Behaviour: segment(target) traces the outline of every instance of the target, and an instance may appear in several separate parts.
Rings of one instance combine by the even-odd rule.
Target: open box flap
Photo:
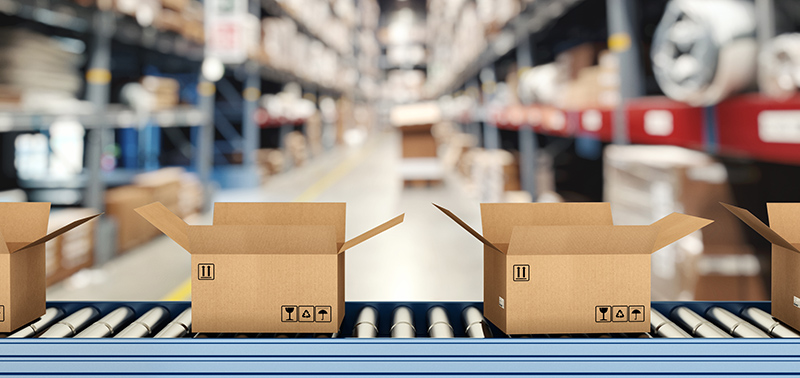
[[[10,252],[9,246],[6,243],[3,237],[2,233],[0,233],[0,254],[9,254]]]
[[[192,255],[206,254],[336,254],[336,231],[334,225],[213,225],[211,226],[192,226],[188,228],[188,236]]]
[[[10,253],[15,253],[24,249],[38,245],[46,242],[64,233],[89,221],[101,215],[103,213],[100,213],[78,219],[54,231],[49,233],[34,241],[30,243],[26,244],[14,249],[11,249]]]
[[[180,218],[167,209],[164,205],[159,202],[155,202],[135,209],[137,213],[182,247],[191,253],[188,235],[188,230],[189,226]]]
[[[579,226],[517,226],[513,228],[511,239],[508,249],[508,255],[607,255],[630,254],[650,254],[659,230],[649,226],[623,226],[603,225]]]
[[[766,225],[756,217],[748,210],[731,205],[720,202],[721,204],[738,218],[767,240],[774,244],[799,253],[800,251],[775,231]]]
[[[496,250],[501,253],[505,253],[505,252],[493,244],[487,239],[479,233],[472,228],[466,223],[449,210],[438,205],[434,203],[433,205],[454,221],[463,228],[469,233],[480,241],[487,246]]]
[[[346,242],[339,248],[338,253],[341,253],[373,237],[403,222],[405,213],[400,215],[358,236],[353,238]]]
[[[770,228],[780,235],[786,240],[792,243],[796,243],[800,242],[800,203],[767,203],[768,217]]]
[[[214,204],[213,225],[333,225],[336,229],[337,243],[345,243],[346,203],[340,203],[227,203],[222,202]]]
[[[47,233],[50,210],[50,203],[44,202],[25,202],[19,203],[9,202],[7,203],[0,203],[0,230],[6,243],[21,243],[26,244],[38,239]]]
[[[481,214],[483,234],[486,238],[498,244],[510,242],[512,231],[515,226],[540,226],[563,225],[613,225],[610,205],[606,203],[482,203],[481,208]]]
[[[679,213],[672,213],[649,225],[658,230],[658,236],[651,252],[655,252],[668,245],[712,223],[713,220],[697,217]]]

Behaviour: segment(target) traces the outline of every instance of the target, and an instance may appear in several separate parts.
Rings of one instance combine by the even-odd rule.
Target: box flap
[[[513,228],[511,239],[508,249],[508,255],[590,255],[604,254],[608,255],[621,254],[650,254],[658,233],[658,229],[648,226],[623,226],[603,225],[579,226],[517,226]]]
[[[337,243],[345,243],[346,203],[225,203],[221,202],[214,205],[213,220],[213,225],[332,225],[336,227]]]
[[[763,237],[772,243],[796,252],[800,252],[799,250],[775,231],[766,225],[751,213],[748,210],[731,205],[719,202],[728,210]]]
[[[336,231],[334,225],[306,225],[302,226],[292,225],[214,225],[210,226],[193,226],[188,228],[188,236],[192,255],[205,254],[336,254],[335,236]]]
[[[454,221],[463,228],[469,233],[479,240],[484,244],[498,251],[499,252],[506,253],[503,251],[481,235],[453,213],[447,209],[433,203],[433,205]]]
[[[356,237],[351,239],[345,243],[339,248],[338,253],[341,253],[373,237],[403,222],[405,213],[400,215],[360,235]]]
[[[658,229],[658,236],[655,244],[652,250],[654,252],[714,222],[713,220],[678,213],[672,213],[649,225]]]
[[[38,203],[0,203],[0,230],[6,243],[22,243],[26,244],[39,238],[47,233],[47,228],[50,210],[50,203],[36,202]]]
[[[609,203],[486,203],[481,205],[481,212],[483,235],[493,243],[498,244],[509,243],[514,226],[584,225],[613,225]]]
[[[9,248],[4,239],[2,233],[0,233],[0,254],[8,254],[10,253]]]
[[[137,213],[182,247],[191,253],[188,235],[189,226],[184,221],[167,209],[164,205],[159,202],[155,202],[150,204],[134,209]]]
[[[768,215],[768,219],[771,229],[788,241],[795,243],[800,242],[800,203],[767,203]]]
[[[30,243],[21,245],[17,248],[11,249],[11,253],[14,253],[30,247],[38,245],[46,242],[64,233],[89,221],[101,215],[102,213],[92,215],[74,221],[52,232],[47,234],[36,240]]]

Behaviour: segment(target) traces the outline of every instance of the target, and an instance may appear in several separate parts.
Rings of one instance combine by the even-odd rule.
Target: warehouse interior
[[[789,0],[203,0],[0,0],[0,202],[51,202],[51,231],[83,216],[102,212],[103,216],[46,243],[47,300],[53,301],[185,301],[191,299],[191,255],[133,210],[157,200],[191,225],[211,225],[215,202],[347,202],[346,237],[351,238],[403,212],[404,223],[346,253],[346,301],[483,301],[483,246],[431,205],[443,205],[480,231],[482,202],[609,202],[617,225],[647,225],[675,211],[714,220],[713,224],[651,255],[652,300],[770,300],[770,243],[733,216],[719,202],[746,208],[766,222],[768,202],[800,202],[796,186],[800,181],[800,3]]]

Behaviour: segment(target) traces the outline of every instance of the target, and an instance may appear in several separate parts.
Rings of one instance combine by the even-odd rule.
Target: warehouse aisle
[[[346,299],[350,301],[459,300],[463,301],[482,300],[482,249],[480,244],[432,206],[432,201],[450,209],[476,228],[480,227],[479,202],[468,198],[460,187],[451,183],[429,188],[404,188],[399,173],[399,141],[394,133],[386,133],[370,140],[362,147],[336,150],[302,167],[272,178],[260,188],[219,191],[215,197],[216,202],[294,201],[347,202],[347,237],[351,238],[401,213],[406,212],[405,223],[346,252]],[[47,291],[48,300],[136,300],[189,299],[189,254],[171,240],[162,236],[98,268],[84,271]],[[210,215],[189,220],[189,224],[211,224]]]

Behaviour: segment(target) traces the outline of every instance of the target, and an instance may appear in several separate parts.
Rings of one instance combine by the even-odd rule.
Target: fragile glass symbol
[[[606,312],[608,312],[609,307],[600,307],[599,310],[602,315],[602,319],[600,320],[606,320],[605,317]]]
[[[290,321],[292,320],[291,315],[294,310],[294,307],[286,307],[285,309],[287,312],[289,316],[288,319],[288,321]]]

